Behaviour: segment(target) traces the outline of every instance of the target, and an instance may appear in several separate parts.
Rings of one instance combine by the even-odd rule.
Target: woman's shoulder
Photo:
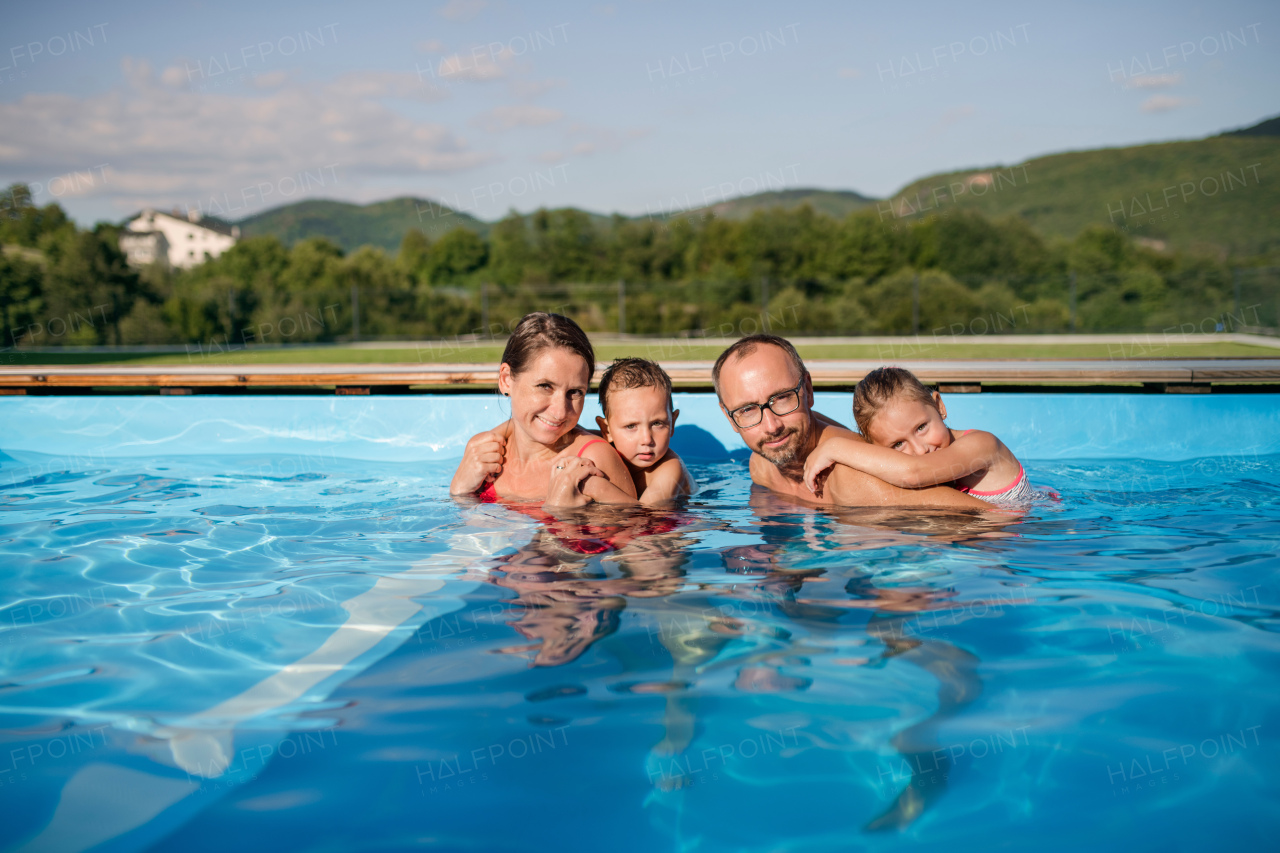
[[[572,435],[572,440],[566,449],[581,450],[589,445],[595,446],[596,445],[606,446],[612,449],[612,447],[598,432],[577,427]]]
[[[469,440],[473,440],[483,437],[497,436],[503,438],[508,438],[511,430],[511,422],[509,419],[494,427],[473,434]]]

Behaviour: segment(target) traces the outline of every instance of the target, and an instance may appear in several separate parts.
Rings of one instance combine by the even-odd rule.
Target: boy
[[[672,408],[672,386],[670,378],[657,363],[637,358],[616,359],[601,378],[598,397],[605,417],[596,417],[603,439],[613,445],[631,473],[639,500],[644,505],[660,504],[694,492],[696,485],[678,455],[668,448],[679,411]]]

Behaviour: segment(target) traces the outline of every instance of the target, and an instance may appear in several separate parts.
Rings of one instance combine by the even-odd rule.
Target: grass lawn
[[[1135,336],[1131,343],[1036,344],[1034,339],[1014,344],[933,344],[926,339],[919,346],[909,341],[899,345],[838,344],[797,344],[800,354],[807,359],[847,359],[881,361],[904,361],[946,359],[1055,359],[1062,358],[1119,359],[1246,357],[1280,358],[1279,349],[1226,342],[1161,346],[1159,336],[1152,336],[1145,345],[1141,336]],[[374,349],[342,347],[246,350],[207,353],[27,353],[11,350],[0,353],[1,366],[46,365],[211,365],[361,363],[461,363],[492,364],[500,361],[502,346],[423,343],[419,348]],[[638,356],[660,361],[713,361],[724,347],[698,343],[678,344],[638,341],[631,343],[604,342],[595,349],[601,362],[624,356]]]

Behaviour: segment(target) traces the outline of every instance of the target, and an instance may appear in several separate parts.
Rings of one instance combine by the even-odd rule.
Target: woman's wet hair
[[[631,357],[615,359],[602,376],[598,391],[600,405],[607,419],[608,413],[608,396],[614,391],[645,387],[656,387],[665,392],[668,411],[673,410],[671,377],[656,363],[645,359]]]
[[[595,356],[593,347],[585,333],[572,319],[560,314],[541,312],[534,312],[526,315],[518,322],[507,341],[501,361],[509,366],[513,374],[522,373],[543,350],[554,348],[564,348],[580,356],[587,364],[589,380],[595,369]]]
[[[870,371],[856,386],[853,403],[853,413],[859,432],[870,442],[869,427],[876,414],[891,400],[901,398],[923,402],[936,408],[937,404],[932,391],[907,369],[887,366]]]

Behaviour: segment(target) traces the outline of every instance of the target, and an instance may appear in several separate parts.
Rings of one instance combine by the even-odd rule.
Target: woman
[[[634,485],[626,466],[609,443],[577,426],[595,366],[594,350],[582,329],[570,319],[558,314],[534,312],[521,319],[508,340],[499,371],[499,391],[510,400],[511,418],[495,429],[472,436],[450,486],[453,495],[473,495],[482,500],[515,499],[539,500],[550,506],[582,506],[592,500],[603,503],[631,503],[637,500]]]

